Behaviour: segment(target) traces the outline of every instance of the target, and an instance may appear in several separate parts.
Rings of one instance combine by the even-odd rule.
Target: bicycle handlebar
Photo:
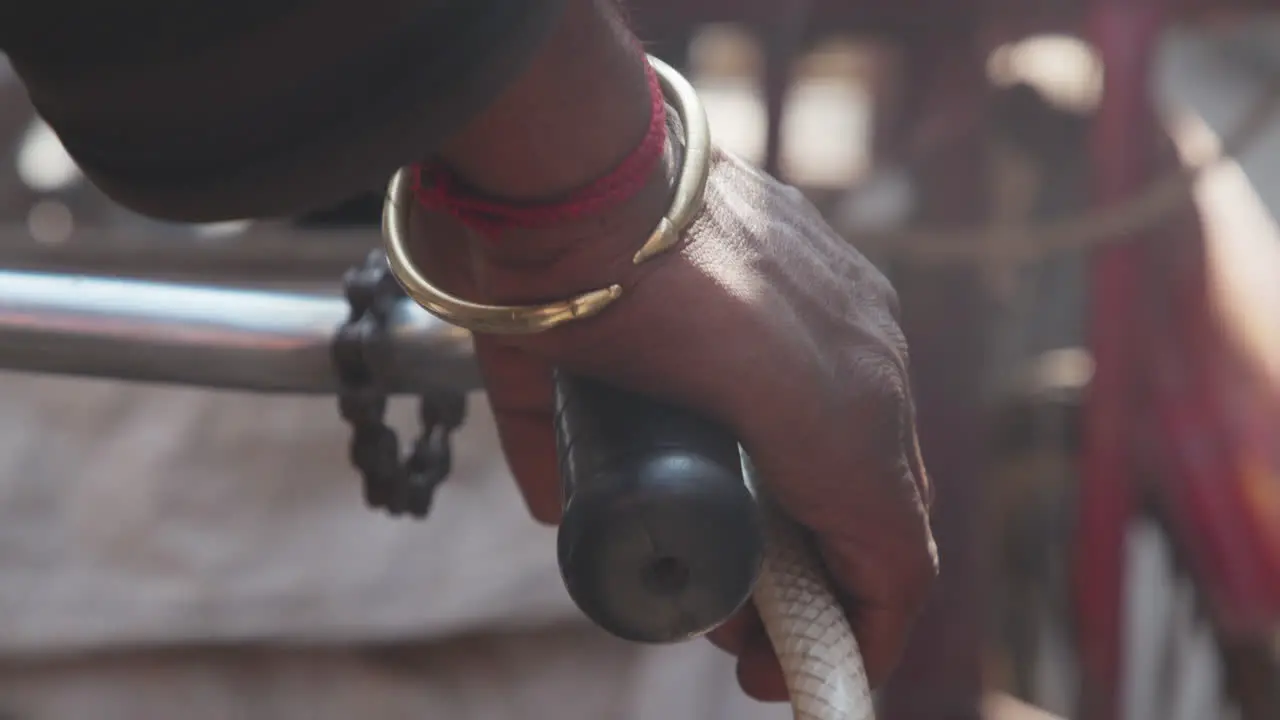
[[[0,271],[0,369],[270,393],[327,394],[338,390],[329,350],[333,333],[347,317],[347,304],[341,296],[190,285],[77,275]],[[407,299],[401,304],[390,329],[393,338],[388,387],[394,393],[414,393],[429,389],[474,390],[482,387],[468,333],[441,322]]]

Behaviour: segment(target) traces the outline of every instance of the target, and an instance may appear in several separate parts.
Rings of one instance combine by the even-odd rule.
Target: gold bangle
[[[439,319],[476,333],[515,335],[543,332],[573,320],[584,319],[598,314],[622,295],[622,287],[616,284],[579,295],[568,300],[529,306],[507,306],[476,304],[451,295],[434,286],[414,264],[406,248],[413,193],[407,170],[402,168],[392,177],[383,209],[382,235],[390,269],[409,297]],[[672,248],[702,208],[709,171],[711,148],[709,120],[695,90],[687,80],[667,64],[650,56],[664,95],[680,119],[685,133],[683,160],[670,207],[646,241],[633,257],[633,264],[639,264]]]

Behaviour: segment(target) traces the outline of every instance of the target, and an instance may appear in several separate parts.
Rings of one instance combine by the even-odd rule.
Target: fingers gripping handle
[[[566,507],[558,538],[558,561],[569,595],[591,620],[616,636],[632,641],[657,643],[679,641],[708,632],[727,619],[749,599],[762,563],[763,529],[759,507],[745,482],[737,442],[727,431],[688,412],[590,380],[556,371],[556,437]]]

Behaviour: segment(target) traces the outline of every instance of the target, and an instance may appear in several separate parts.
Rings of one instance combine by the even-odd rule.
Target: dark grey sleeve
[[[567,0],[206,0],[202,2],[143,0],[45,0],[14,2],[0,2],[0,45],[23,80],[36,107],[89,177],[117,201],[149,215],[184,220],[209,220],[294,214],[327,204],[385,182],[397,166],[428,157],[441,142],[493,99],[553,30]]]

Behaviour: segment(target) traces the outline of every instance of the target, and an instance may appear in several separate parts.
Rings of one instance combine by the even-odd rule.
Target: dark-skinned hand
[[[543,302],[619,282],[625,295],[599,316],[534,336],[477,337],[477,351],[505,453],[533,516],[544,523],[557,523],[562,505],[552,426],[552,365],[688,407],[724,424],[737,434],[781,508],[813,532],[822,558],[842,595],[874,686],[883,682],[899,658],[937,571],[937,555],[928,519],[930,489],[918,447],[907,375],[907,349],[896,319],[896,297],[887,280],[854,247],[833,232],[801,194],[723,153],[715,154],[705,207],[676,250],[636,267],[630,259],[666,207],[668,187],[660,181],[605,218],[592,218],[518,238],[485,238],[465,231],[451,218],[417,208],[413,225],[416,258],[436,283],[463,297],[489,303]],[[780,668],[758,617],[750,607],[712,634],[711,641],[738,657],[738,675],[745,692],[759,700],[786,700]]]

